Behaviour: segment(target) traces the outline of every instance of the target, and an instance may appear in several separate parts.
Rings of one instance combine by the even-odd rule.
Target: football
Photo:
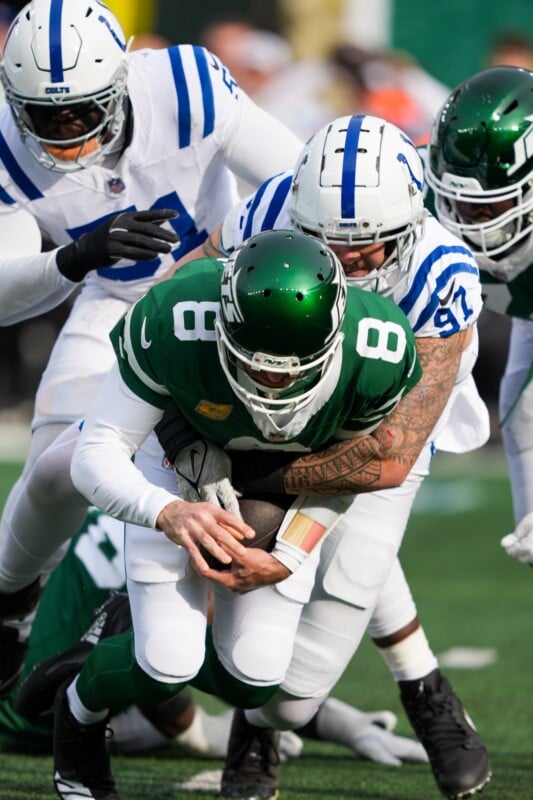
[[[269,552],[273,549],[277,532],[287,511],[295,500],[293,495],[259,495],[255,497],[243,497],[239,499],[239,505],[243,520],[255,530],[256,536],[252,539],[246,539],[241,542],[242,546],[259,548]],[[229,569],[229,565],[224,564],[203,548],[200,548],[203,556],[210,567],[219,571]]]

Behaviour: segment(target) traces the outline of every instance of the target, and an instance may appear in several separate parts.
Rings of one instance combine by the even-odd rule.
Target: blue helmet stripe
[[[50,42],[50,57],[51,79],[52,83],[59,83],[64,81],[61,36],[61,27],[63,0],[52,0],[50,8],[49,30]]]
[[[0,132],[0,158],[13,181],[29,200],[35,200],[43,197],[42,193],[32,181],[28,177],[20,167],[8,146],[4,137]]]
[[[352,116],[350,120],[346,134],[342,171],[341,200],[341,218],[346,219],[351,219],[355,218],[355,180],[357,153],[359,138],[364,116]]]
[[[205,48],[195,46],[193,49],[199,75],[203,101],[204,115],[204,121],[203,136],[204,138],[213,132],[215,116],[214,97],[213,89],[209,72]]]
[[[180,52],[177,46],[173,46],[168,49],[169,56],[176,89],[178,105],[178,130],[179,148],[190,146],[191,136],[191,111],[189,94]]]

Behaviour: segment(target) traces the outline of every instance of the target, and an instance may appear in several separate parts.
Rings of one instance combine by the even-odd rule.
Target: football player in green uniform
[[[59,689],[55,708],[55,788],[61,798],[86,789],[109,800],[118,797],[104,745],[107,716],[143,696],[145,702],[159,702],[176,694],[186,683],[211,692],[240,707],[261,706],[280,683],[289,664],[300,613],[312,587],[321,541],[338,519],[348,525],[353,497],[349,452],[361,439],[373,449],[372,432],[421,376],[413,333],[403,313],[391,300],[348,287],[338,259],[322,242],[294,231],[271,231],[252,238],[226,262],[205,260],[188,265],[137,302],[112,334],[118,361],[84,425],[72,464],[73,481],[92,503],[126,521],[126,572],[135,637],[124,635],[99,642],[77,678]],[[253,532],[237,515],[213,503],[181,500],[179,486],[153,431],[170,396],[200,435],[229,451],[263,449],[302,453],[284,473],[285,488],[297,497],[292,519],[298,524],[281,525],[272,554],[240,543]],[[237,512],[228,481],[219,474],[208,497],[221,497]],[[215,608],[212,635],[206,643],[208,587],[213,587]],[[223,572],[208,566],[204,552],[231,566]],[[225,454],[207,444],[211,459],[223,464]]]
[[[533,563],[533,188],[533,73],[516,67],[494,67],[478,73],[463,83],[451,93],[434,125],[427,157],[427,180],[434,194],[436,212],[441,223],[463,239],[473,251],[480,267],[485,303],[488,308],[511,317],[511,335],[507,363],[499,390],[501,430],[510,475],[516,530],[502,539],[502,545],[509,554],[526,563]]]
[[[47,583],[33,623],[23,675],[31,674],[30,683],[23,683],[21,692],[14,691],[0,702],[0,751],[33,752],[52,752],[53,717],[49,713],[56,687],[82,663],[99,639],[130,629],[131,619],[125,588],[124,559],[124,524],[93,508]],[[201,705],[196,704],[189,689],[185,689],[167,703],[148,707],[141,705],[133,706],[111,719],[109,725],[113,733],[110,745],[115,753],[142,753],[157,747],[175,745],[196,756],[218,758],[225,757],[233,712],[228,709],[217,715],[208,714]],[[427,757],[421,745],[415,741],[395,734],[396,716],[388,710],[364,712],[335,699],[329,699],[319,711],[319,724],[326,734],[321,737],[348,745],[355,753],[379,763],[399,765],[404,761],[425,761]],[[294,733],[286,730],[281,737],[281,758],[297,757],[301,750],[303,741]],[[336,722],[340,708],[343,713],[344,724],[340,729]],[[39,663],[39,675],[31,669]]]

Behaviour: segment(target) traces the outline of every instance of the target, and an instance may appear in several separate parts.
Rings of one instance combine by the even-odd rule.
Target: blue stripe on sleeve
[[[358,144],[362,123],[363,117],[358,117],[352,116],[349,123],[346,135],[342,171],[341,202],[341,218],[346,219],[352,219],[356,217],[355,208],[355,176]]]
[[[205,49],[198,46],[194,46],[193,51],[199,75],[203,101],[204,119],[203,137],[206,137],[213,132],[214,128],[215,115],[214,96]]]
[[[0,187],[0,202],[1,202],[8,205],[12,205],[16,202],[1,185]]]
[[[168,49],[169,56],[176,89],[178,105],[178,146],[181,148],[189,146],[191,139],[191,114],[189,93],[180,52],[176,45]]]
[[[441,273],[436,283],[436,287],[432,294],[429,302],[416,321],[411,327],[415,333],[431,318],[438,308],[439,304],[439,294],[450,280],[454,276],[463,273],[477,274],[478,270],[470,264],[464,263],[455,263]]]
[[[462,255],[471,256],[471,251],[465,247],[459,246],[443,246],[435,247],[418,267],[414,280],[409,291],[399,304],[403,312],[407,315],[409,314],[425,287],[428,276],[434,264],[443,256],[456,253]],[[457,265],[459,271],[468,271],[475,274],[477,271],[477,267],[459,262]],[[468,270],[464,269],[468,266]]]
[[[247,215],[243,235],[243,240],[247,239],[251,235],[254,215],[268,186],[273,179],[273,177],[263,183],[259,188],[254,196],[253,201],[251,204],[250,209]]]
[[[276,220],[290,190],[292,178],[292,175],[288,175],[280,182],[274,193],[272,200],[270,201],[268,209],[261,226],[262,231],[274,229]]]
[[[61,34],[62,14],[63,0],[52,0],[50,7],[49,27],[50,45],[50,57],[51,79],[52,83],[64,82]]]
[[[22,170],[18,164],[9,148],[5,139],[0,132],[0,158],[13,181],[29,200],[34,200],[44,197],[41,192]]]

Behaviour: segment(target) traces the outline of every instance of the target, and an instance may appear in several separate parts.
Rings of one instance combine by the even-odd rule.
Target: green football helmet
[[[458,235],[471,247],[481,266],[504,280],[510,280],[529,265],[531,258],[531,235],[533,223],[533,73],[517,67],[494,67],[476,74],[453,91],[441,110],[434,124],[429,147],[427,181],[434,192],[437,215],[443,225]]]
[[[221,309],[215,325],[219,357],[226,376],[236,395],[250,410],[262,414],[296,412],[311,402],[327,377],[343,338],[340,328],[344,317],[346,301],[346,284],[342,268],[336,256],[323,242],[300,232],[285,230],[274,230],[261,233],[249,239],[226,262],[221,281]]]

